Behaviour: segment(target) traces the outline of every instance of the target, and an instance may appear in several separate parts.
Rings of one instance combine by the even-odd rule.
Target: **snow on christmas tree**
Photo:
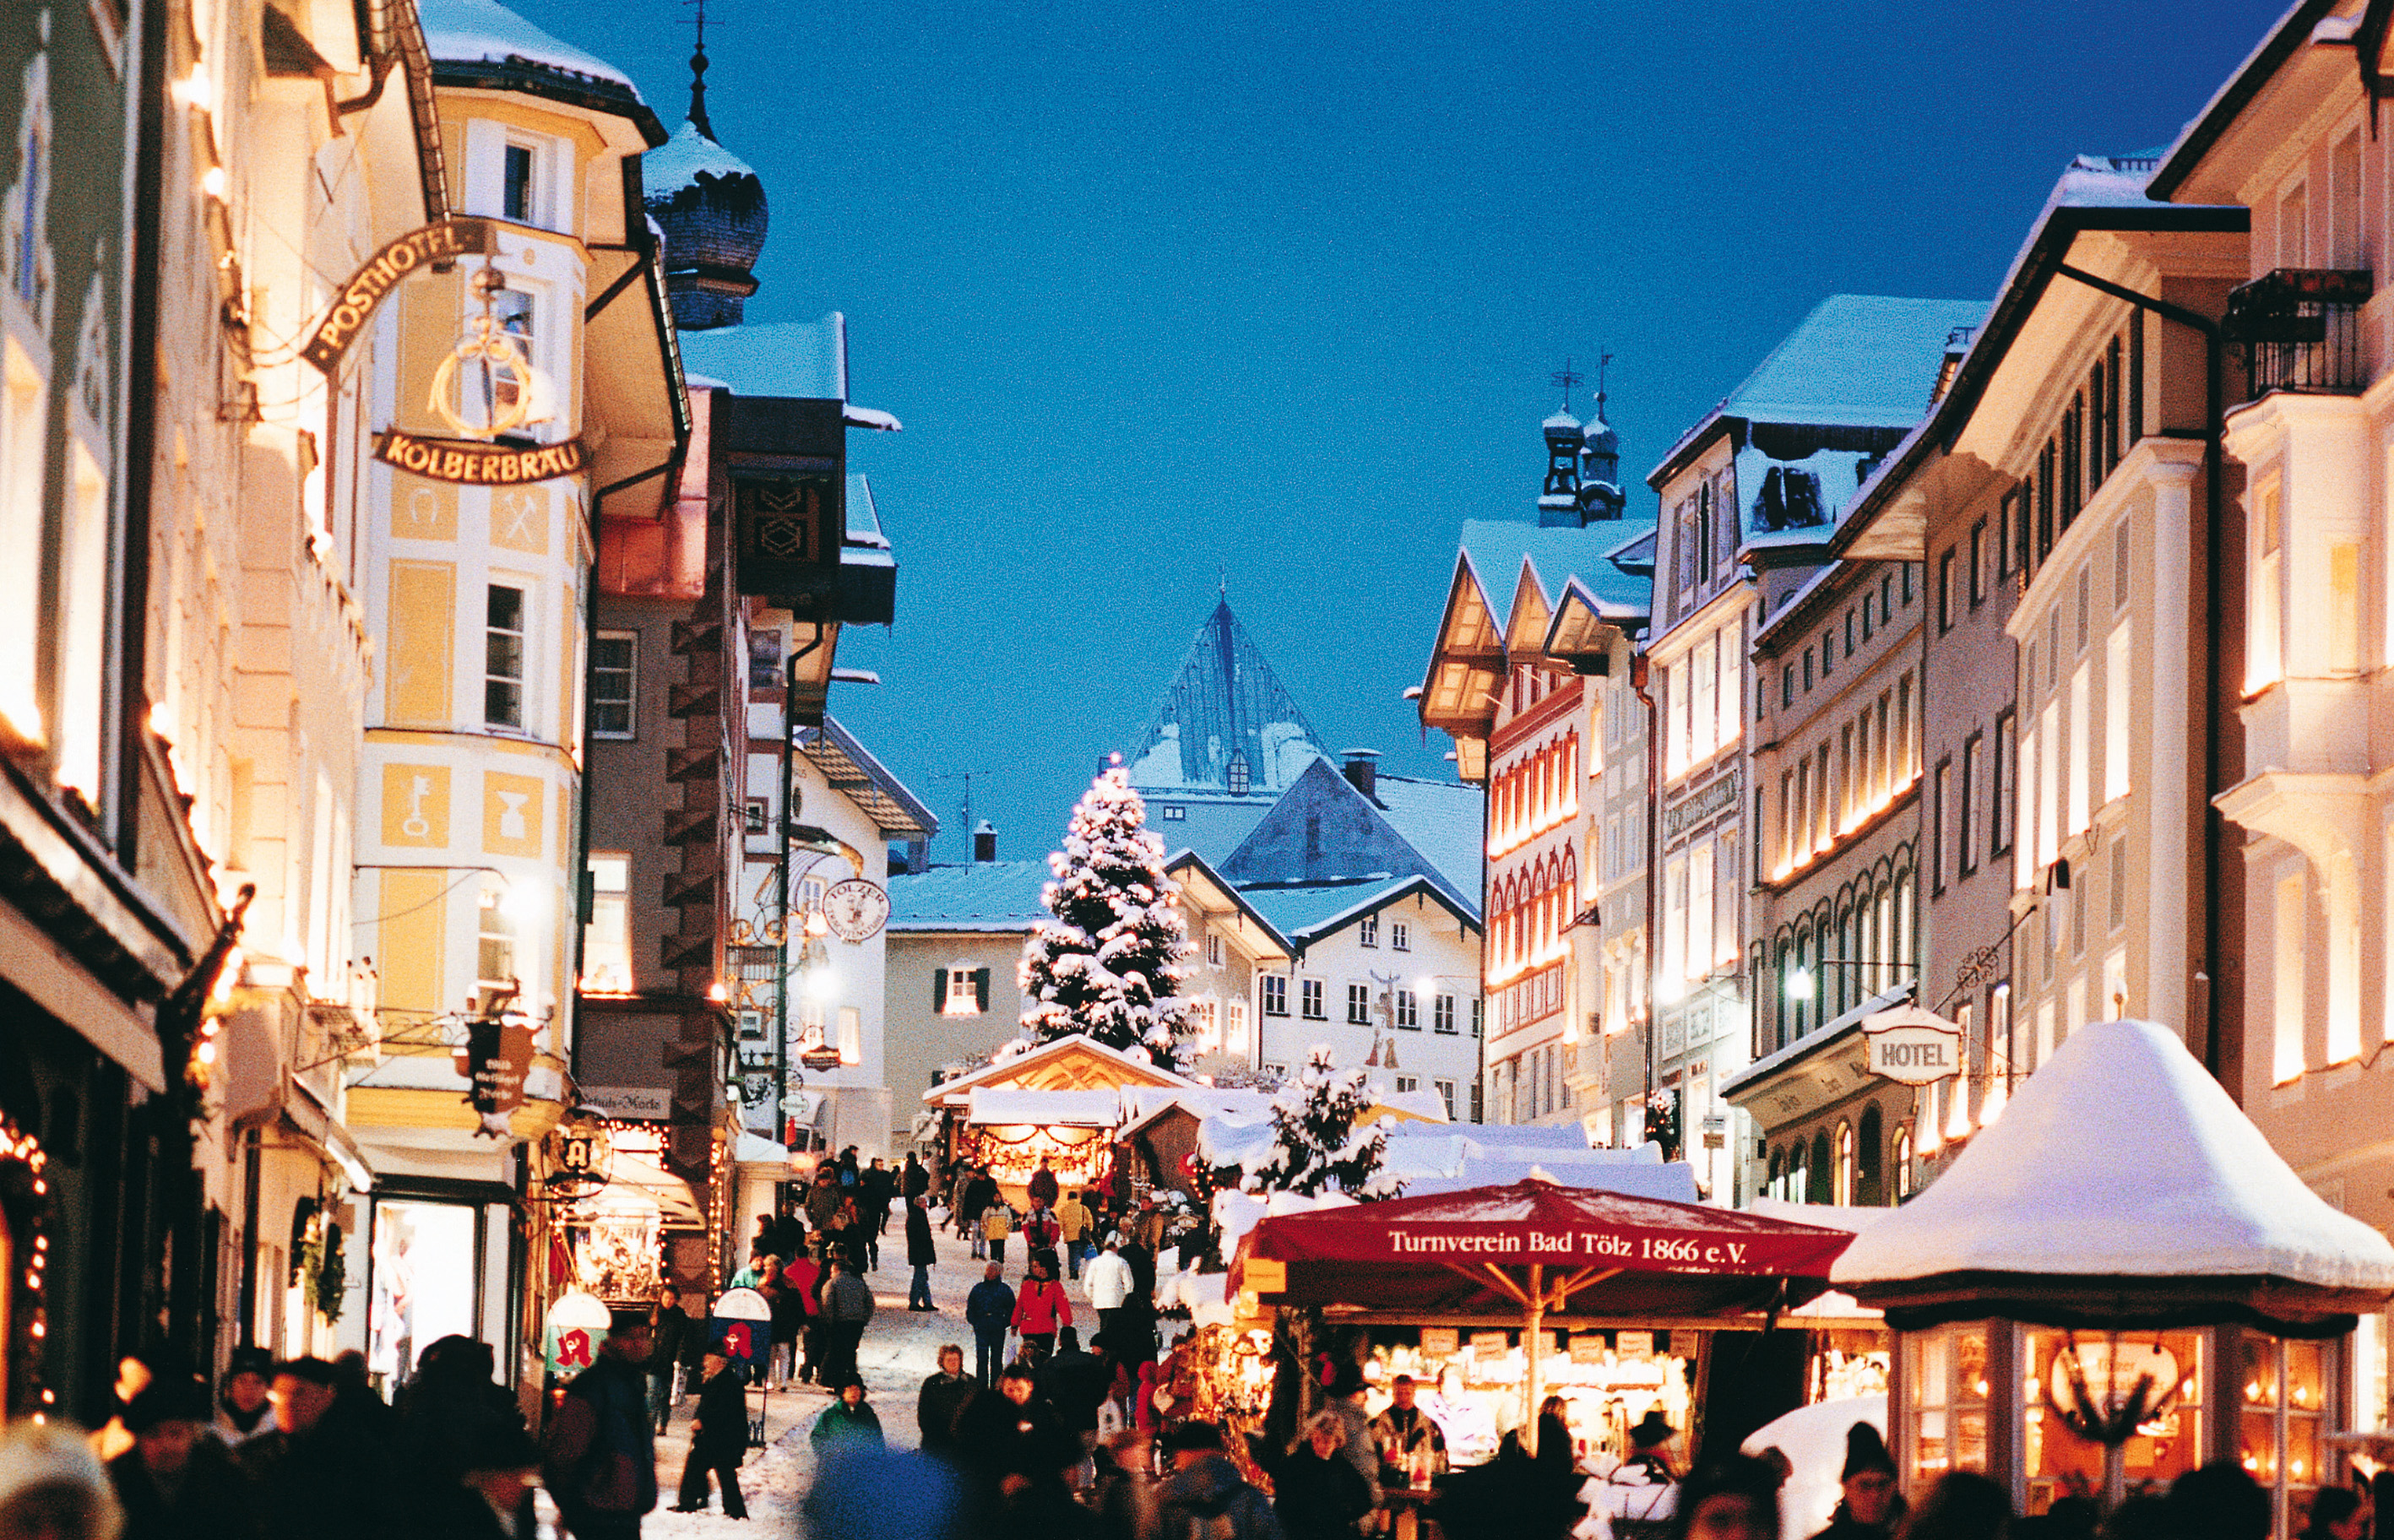
[[[1331,1187],[1360,1200],[1391,1198],[1401,1194],[1403,1180],[1385,1167],[1388,1121],[1385,1116],[1367,1125],[1361,1118],[1372,1102],[1364,1070],[1337,1071],[1327,1045],[1315,1045],[1296,1075],[1286,1083],[1271,1105],[1272,1142],[1243,1161],[1235,1172],[1221,1174],[1250,1193],[1289,1191],[1311,1198]]]
[[[1047,858],[1055,880],[1044,886],[1043,902],[1054,918],[1041,921],[1026,941],[1018,976],[1026,1003],[1021,1020],[1031,1040],[1042,1043],[1078,1033],[1116,1049],[1142,1051],[1158,1066],[1177,1070],[1183,1061],[1179,1039],[1193,1030],[1190,1003],[1178,996],[1182,963],[1194,954],[1177,903],[1177,886],[1164,872],[1165,854],[1161,839],[1145,828],[1145,803],[1119,766],[1102,771],[1073,810],[1062,849]]]

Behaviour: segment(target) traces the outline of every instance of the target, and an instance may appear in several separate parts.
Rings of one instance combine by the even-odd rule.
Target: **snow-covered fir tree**
[[[1045,1042],[1078,1033],[1117,1049],[1142,1050],[1163,1068],[1178,1069],[1182,1061],[1181,1038],[1194,1030],[1190,1003],[1178,994],[1182,964],[1194,953],[1175,900],[1178,887],[1165,875],[1164,844],[1145,827],[1145,803],[1119,766],[1101,772],[1073,810],[1062,849],[1047,858],[1055,879],[1043,888],[1043,902],[1053,917],[1040,922],[1026,941],[1018,974],[1026,1003],[1021,1020],[1032,1041]]]
[[[1333,1188],[1362,1201],[1401,1195],[1403,1180],[1385,1167],[1388,1120],[1361,1121],[1372,1099],[1364,1070],[1336,1070],[1327,1045],[1315,1045],[1298,1073],[1285,1083],[1271,1105],[1272,1143],[1221,1176],[1250,1193],[1289,1191],[1310,1197]]]

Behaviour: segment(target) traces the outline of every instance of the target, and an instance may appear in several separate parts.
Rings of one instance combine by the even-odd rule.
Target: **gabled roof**
[[[1257,928],[1262,946],[1256,949],[1261,961],[1284,961],[1291,948],[1288,941],[1253,903],[1193,849],[1182,849],[1168,859],[1164,869],[1167,875],[1182,885],[1184,894],[1191,891],[1232,912]]]
[[[1453,782],[1405,777],[1382,772],[1375,778],[1375,792],[1382,814],[1411,845],[1425,856],[1454,892],[1475,897],[1482,891],[1484,878],[1484,795],[1479,787]]]
[[[1465,926],[1476,930],[1480,923],[1476,911],[1465,909],[1440,884],[1422,875],[1317,884],[1257,885],[1242,890],[1290,941],[1297,954],[1366,916],[1419,894],[1439,904]]]
[[[1309,884],[1419,874],[1440,886],[1477,924],[1479,887],[1476,866],[1458,882],[1404,833],[1383,809],[1365,797],[1327,760],[1314,762],[1219,868],[1223,875],[1244,889],[1258,884]],[[1409,822],[1435,822],[1436,809],[1420,806],[1408,810]],[[1476,837],[1481,825],[1475,807],[1467,824]],[[1454,860],[1453,850],[1441,848],[1441,853]]]
[[[1217,866],[1230,856],[1270,810],[1272,798],[1231,796],[1225,792],[1158,788],[1146,792],[1149,827],[1171,847],[1193,850]]]
[[[929,809],[835,719],[827,717],[822,728],[799,727],[794,731],[796,747],[824,774],[835,789],[853,801],[888,836],[927,839],[938,833],[939,822]]]
[[[890,876],[887,885],[891,907],[887,926],[891,932],[981,932],[1026,934],[1048,914],[1040,899],[1051,875],[1043,862],[992,862],[932,867],[923,872]]]
[[[493,0],[418,0],[417,9],[438,84],[497,89],[516,89],[630,119],[650,147],[664,145],[669,137],[627,74],[608,61],[559,40]]]
[[[1325,757],[1318,735],[1223,597],[1199,629],[1133,751],[1125,757],[1131,785],[1149,795],[1198,788],[1230,795],[1232,762],[1243,761],[1247,796],[1274,798],[1295,783],[1309,764]]]
[[[1053,1040],[988,1064],[928,1088],[921,1099],[936,1105],[967,1106],[974,1089],[1081,1090],[1131,1086],[1169,1087],[1195,1091],[1206,1089],[1200,1083],[1077,1033]]]
[[[1573,586],[1599,599],[1606,622],[1640,626],[1651,610],[1652,521],[1620,520],[1576,527],[1538,525],[1509,520],[1474,520],[1464,523],[1454,574],[1419,695],[1423,724],[1459,736],[1484,737],[1493,728],[1497,696],[1514,656],[1544,652],[1553,636],[1551,619]]]
[[[1684,434],[1647,480],[1658,490],[1722,429],[1743,430],[1755,425],[1899,431],[1917,422],[1927,409],[1950,337],[1983,320],[1986,307],[1979,302],[1838,294],[1822,300],[1722,402]]]

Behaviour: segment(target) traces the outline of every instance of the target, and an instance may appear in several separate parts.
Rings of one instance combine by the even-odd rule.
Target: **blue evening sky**
[[[1203,3],[789,4],[711,0],[709,106],[718,138],[763,175],[773,217],[751,320],[848,315],[853,399],[901,416],[902,434],[849,433],[852,465],[870,473],[901,566],[896,627],[847,634],[840,662],[880,671],[882,685],[836,687],[832,709],[942,815],[941,859],[963,857],[953,772],[975,770],[975,813],[996,821],[1006,857],[1046,851],[1103,751],[1129,746],[1227,574],[1232,604],[1334,750],[1371,745],[1404,773],[1453,775],[1399,692],[1420,678],[1466,518],[1530,517],[1544,462],[1537,423],[1558,401],[1548,373],[1612,351],[1610,415],[1623,436],[1634,513],[1652,515],[1643,475],[1821,296],[1836,292],[1989,298],[2068,156],[2169,143],[2275,20],[2276,0],[2042,0],[1946,6],[1858,0],[1694,5]],[[688,10],[666,0],[514,0],[526,18],[632,72],[671,129],[687,111]]]

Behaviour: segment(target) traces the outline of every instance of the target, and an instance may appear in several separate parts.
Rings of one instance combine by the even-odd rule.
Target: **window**
[[[1959,875],[1966,877],[1975,873],[1979,862],[1978,799],[1985,777],[1982,763],[1983,736],[1974,733],[1963,743],[1956,815],[1956,869]]]
[[[534,171],[535,151],[529,145],[509,142],[504,149],[502,196],[502,217],[516,223],[539,224],[534,203],[536,190]]]
[[[1975,611],[1983,603],[1987,593],[1985,549],[1988,532],[1987,521],[1981,519],[1973,525],[1968,537],[1967,560],[1968,565],[1967,579],[1969,607]]]
[[[1796,666],[1792,662],[1782,665],[1782,709],[1792,708],[1796,692]]]
[[[1246,1050],[1248,1009],[1245,1001],[1232,1000],[1224,1004],[1225,1048],[1231,1051],[1243,1053]]]
[[[53,626],[60,638],[55,738],[59,781],[78,791],[95,807],[101,800],[108,613],[106,586],[110,540],[109,487],[98,462],[80,436],[72,436],[68,494]]]
[[[1481,997],[1474,996],[1470,1003],[1470,1025],[1472,1037],[1478,1039],[1482,1035],[1483,1015],[1483,1002]]]
[[[1949,631],[1953,625],[1955,607],[1954,593],[1954,573],[1955,552],[1950,548],[1939,556],[1936,601],[1939,631]]]
[[[2017,488],[2003,496],[2000,502],[1995,552],[1996,574],[1999,579],[2008,578],[2013,571],[2015,557],[2015,544],[2019,537],[2021,492]]]
[[[483,884],[480,892],[478,918],[477,984],[486,989],[506,989],[513,986],[517,978],[516,954],[517,927],[504,905],[507,889],[494,878]]]
[[[744,833],[764,835],[770,831],[770,803],[765,797],[750,797],[745,800],[743,808]]]
[[[1287,976],[1276,975],[1264,975],[1261,981],[1261,1010],[1265,1016],[1284,1017],[1289,1015]]]
[[[1312,1020],[1327,1020],[1322,981],[1307,979],[1300,981],[1300,1007],[1302,1019]]]
[[[1812,651],[1808,648],[1802,656],[1802,676],[1803,689],[1808,691],[1814,687],[1814,656]]]
[[[1861,607],[1861,638],[1865,643],[1869,642],[1874,633],[1872,597],[1865,591]]]
[[[1372,1020],[1369,985],[1351,982],[1347,987],[1347,1023],[1358,1025],[1370,1025]]]
[[[2105,685],[2104,802],[2126,795],[2130,789],[2129,750],[2131,695],[2130,675],[2132,646],[2129,625],[2115,626],[2108,645]]]
[[[1950,760],[1940,760],[1933,771],[1930,808],[1931,833],[1929,882],[1932,894],[1941,893],[1945,888],[1948,823],[1952,769]]]
[[[1379,920],[1377,915],[1366,915],[1358,924],[1358,943],[1366,947],[1377,947],[1379,943]]]
[[[491,584],[487,588],[484,719],[487,725],[520,730],[524,722],[525,631],[525,592],[519,587]]]
[[[593,637],[590,653],[590,731],[595,738],[627,741],[636,737],[636,686],[637,634],[625,631],[600,631]]]
[[[1452,1079],[1436,1079],[1431,1083],[1440,1099],[1449,1120],[1453,1121],[1456,1115],[1456,1085]]]
[[[1824,680],[1832,676],[1836,656],[1836,638],[1835,629],[1823,633],[1821,648],[1821,659],[1820,671]]]
[[[1160,806],[1158,810],[1161,821],[1175,822],[1185,821],[1186,810],[1183,805],[1170,804]]]
[[[45,518],[43,485],[46,438],[46,382],[32,355],[13,336],[0,330],[0,544],[18,551],[36,551],[42,546]],[[0,568],[0,712],[22,737],[39,742],[46,734],[36,692],[36,661],[41,644],[42,577],[39,561],[18,560]],[[33,253],[19,253],[20,282],[31,283]],[[38,248],[41,229],[29,218],[25,232]]]
[[[1432,1024],[1434,1033],[1454,1035],[1457,1030],[1455,1005],[1455,996],[1450,994],[1440,994],[1434,996]]]
[[[1406,922],[1397,921],[1390,924],[1390,945],[1393,950],[1401,952],[1410,951],[1410,936],[1409,926]]]
[[[1394,992],[1394,1005],[1395,1025],[1401,1029],[1419,1031],[1420,1027],[1417,994],[1414,991],[1401,989]]]
[[[1416,1091],[1420,1086],[1418,1076],[1399,1075],[1394,1077],[1395,1090],[1400,1094],[1405,1094]]]
[[[593,853],[587,861],[588,888],[580,986],[584,993],[628,995],[634,989],[628,927],[628,855]]]
[[[2247,693],[2256,693],[2281,678],[2282,652],[2281,487],[2274,477],[2262,482],[2253,493],[2253,568],[2248,651]]]
[[[1221,938],[1217,935],[1208,935],[1205,945],[1208,967],[1218,968],[1224,966],[1224,949]]]
[[[934,990],[940,999],[940,1014],[944,1016],[975,1016],[986,1013],[991,969],[985,968],[972,969],[953,968],[937,971],[934,981],[945,984],[944,991]]]
[[[1233,756],[1227,769],[1227,783],[1230,793],[1234,796],[1245,796],[1249,790],[1250,770],[1243,755]]]

